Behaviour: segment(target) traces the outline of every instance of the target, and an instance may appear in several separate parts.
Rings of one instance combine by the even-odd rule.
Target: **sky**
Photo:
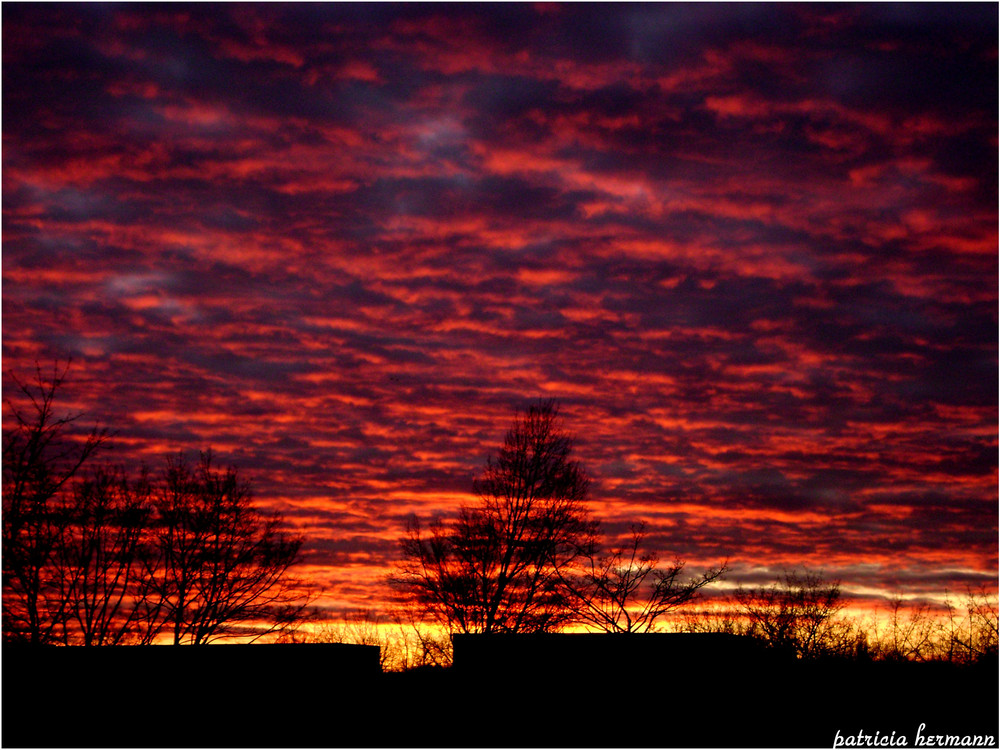
[[[385,582],[409,516],[447,516],[472,499],[472,480],[501,442],[515,412],[542,397],[559,400],[561,422],[592,481],[591,508],[611,539],[645,519],[652,550],[697,569],[729,559],[731,584],[770,582],[783,568],[818,570],[855,596],[931,596],[996,582],[998,530],[998,80],[996,4],[251,4],[3,4],[2,349],[4,371],[28,379],[36,365],[72,360],[62,405],[116,431],[109,460],[161,467],[164,455],[209,448],[252,481],[256,500],[305,535],[306,567],[331,611],[384,606]]]

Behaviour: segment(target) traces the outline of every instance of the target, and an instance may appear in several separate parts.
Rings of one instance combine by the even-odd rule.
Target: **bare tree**
[[[533,404],[523,416],[518,414],[495,458],[489,458],[482,476],[473,483],[478,503],[460,508],[458,518],[450,522],[435,520],[426,536],[418,521],[412,521],[402,545],[403,558],[392,579],[427,616],[452,633],[535,632],[556,629],[574,617],[561,572],[592,550],[597,524],[590,519],[585,503],[590,481],[577,461],[571,460],[572,439],[557,427],[558,408],[553,400]]]
[[[990,594],[984,586],[977,589],[971,587],[966,590],[966,610],[968,614],[970,636],[968,642],[971,652],[976,660],[988,657],[996,657],[1000,648],[1000,612],[995,594]]]
[[[235,468],[215,470],[211,451],[202,453],[199,464],[194,468],[181,458],[170,459],[156,503],[147,573],[151,583],[141,619],[145,624],[145,640],[153,640],[165,632],[172,643],[202,644],[229,637],[239,636],[254,640],[292,628],[306,615],[309,602],[301,582],[288,577],[290,569],[298,562],[302,539],[285,534],[280,528],[281,518],[262,513],[252,506],[249,485],[240,478]]]
[[[131,482],[122,468],[99,467],[74,487],[68,525],[58,547],[53,566],[61,597],[66,602],[67,622],[64,639],[68,643],[80,642],[84,645],[116,645],[134,640],[140,603],[149,595],[149,580],[143,574],[141,552],[144,534],[152,515],[151,488],[148,473],[143,471],[138,480]]]
[[[963,604],[955,606],[949,598],[947,605],[948,614],[945,625],[944,641],[942,649],[947,660],[959,663],[974,663],[989,657],[996,658],[998,651],[998,632],[1000,632],[997,598],[996,594],[991,594],[984,586],[978,589],[968,588]]]
[[[704,571],[701,575],[685,580],[681,577],[686,564],[678,559],[668,566],[660,566],[659,559],[655,554],[642,551],[646,524],[642,522],[633,527],[629,545],[615,548],[605,555],[588,554],[582,573],[570,579],[570,587],[578,620],[606,632],[633,633],[654,631],[658,619],[692,601],[701,589],[723,576],[727,569],[726,564]]]
[[[14,375],[18,399],[5,399],[10,426],[3,434],[3,639],[40,644],[113,645],[123,643],[151,643],[166,638],[174,643],[203,643],[239,635],[251,641],[293,627],[305,616],[310,599],[303,584],[289,576],[290,568],[298,561],[302,540],[281,531],[281,519],[254,509],[248,485],[233,468],[217,472],[208,451],[194,469],[180,459],[169,461],[161,482],[152,483],[145,468],[136,482],[129,481],[124,470],[101,467],[87,473],[86,465],[108,436],[103,429],[76,436],[69,428],[79,415],[58,416],[54,402],[68,370],[56,367],[50,377],[37,368],[36,383],[24,384]]]
[[[933,658],[938,649],[939,633],[942,625],[934,617],[929,604],[908,604],[901,594],[896,594],[888,600],[888,614],[883,627],[878,623],[873,624],[869,629],[875,654],[878,658],[888,661],[921,661]]]
[[[16,386],[19,404],[8,398],[4,399],[12,426],[3,430],[3,492],[2,515],[3,631],[5,639],[23,641],[36,645],[60,640],[68,613],[58,585],[51,579],[52,565],[71,521],[66,494],[71,481],[105,441],[107,432],[96,427],[87,434],[80,436],[70,434],[70,428],[80,415],[57,415],[56,396],[65,379],[69,364],[62,368],[56,363],[50,376],[36,366],[36,382],[27,384],[8,372]]]
[[[801,659],[822,655],[836,639],[836,624],[833,619],[843,606],[839,582],[828,582],[820,574],[787,572],[780,576],[777,582],[766,588],[738,589],[734,598],[741,615],[747,619],[748,634],[762,639],[774,647],[792,649]]]

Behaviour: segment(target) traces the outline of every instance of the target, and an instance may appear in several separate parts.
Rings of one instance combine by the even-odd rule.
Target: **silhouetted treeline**
[[[997,622],[995,596],[970,591],[962,609],[952,606],[944,618],[895,600],[890,620],[864,623],[846,616],[839,583],[813,573],[786,572],[770,586],[736,589],[721,609],[693,608],[703,590],[727,572],[726,563],[685,579],[683,561],[661,566],[639,523],[626,543],[606,548],[584,502],[590,481],[571,456],[572,440],[557,427],[555,402],[540,402],[518,418],[475,486],[478,502],[424,530],[414,521],[402,543],[403,559],[393,578],[403,606],[394,613],[351,617],[344,625],[295,631],[309,597],[290,575],[302,541],[280,531],[280,519],[255,510],[248,486],[234,469],[219,470],[208,451],[195,464],[171,457],[161,472],[128,472],[92,461],[109,436],[99,429],[75,440],[66,433],[74,417],[58,417],[52,403],[66,372],[39,373],[35,384],[18,384],[29,408],[11,407],[16,426],[4,433],[3,517],[4,633],[3,745],[30,747],[498,747],[792,747],[872,745],[862,737],[950,737],[995,747],[997,739]],[[287,642],[253,646],[205,645],[230,636],[257,638],[267,634]],[[604,631],[586,634],[558,633],[572,626]],[[354,648],[316,643],[325,640],[363,644]],[[194,650],[153,643],[199,644]],[[670,626],[689,633],[654,633]]]
[[[722,609],[692,610],[700,593],[727,573],[726,563],[686,578],[683,560],[661,565],[657,551],[647,549],[644,524],[634,526],[628,542],[608,546],[586,504],[590,481],[582,466],[572,458],[573,439],[560,428],[556,401],[540,401],[516,416],[503,442],[474,483],[476,502],[462,507],[454,519],[433,519],[427,532],[414,518],[401,545],[402,557],[390,581],[402,596],[389,628],[385,616],[355,617],[339,634],[329,627],[292,635],[310,600],[306,585],[291,576],[303,540],[282,532],[280,518],[254,509],[249,487],[233,468],[218,470],[209,451],[194,464],[172,456],[157,474],[144,467],[133,474],[94,459],[110,436],[103,429],[70,435],[75,416],[59,417],[55,401],[67,372],[57,368],[27,384],[13,377],[22,399],[6,401],[14,423],[3,434],[3,633],[5,641],[90,646],[162,642],[200,644],[232,636],[255,639],[269,634],[287,641],[348,640],[381,646],[381,665],[391,669],[450,664],[453,633],[542,633],[574,628],[632,634],[665,628],[744,635],[800,658],[973,662],[997,654],[997,609],[995,595],[969,590],[963,609],[952,604],[944,615],[894,600],[890,618],[865,622],[845,617],[840,585],[813,573],[786,572],[771,587],[738,588]]]
[[[701,589],[724,576],[726,564],[686,579],[683,560],[662,567],[656,554],[644,548],[644,524],[635,525],[630,543],[606,551],[600,537],[600,523],[592,517],[587,504],[590,480],[580,463],[572,458],[573,440],[559,425],[557,402],[549,400],[533,404],[516,416],[496,454],[488,458],[482,474],[472,483],[477,501],[461,506],[455,519],[434,518],[427,529],[414,517],[401,544],[402,557],[390,579],[406,606],[416,611],[418,619],[433,623],[446,633],[548,633],[581,623],[606,632],[638,633],[653,630],[660,619],[694,599]]]
[[[94,458],[109,436],[97,428],[80,441],[67,433],[75,417],[58,417],[55,400],[66,373],[56,369],[50,377],[38,371],[35,383],[16,382],[27,406],[23,411],[7,400],[15,424],[3,434],[3,637],[6,642],[95,646],[150,643],[203,644],[227,637],[257,638],[287,629],[302,619],[308,602],[303,585],[289,574],[298,560],[302,540],[282,531],[280,518],[260,512],[253,505],[249,486],[234,468],[216,469],[210,450],[193,466],[181,457],[168,458],[163,471],[156,475],[143,467],[132,477],[123,468],[95,463]]]
[[[784,572],[772,585],[752,588],[739,587],[722,608],[716,610],[687,613],[680,627],[691,632],[726,633],[748,636],[776,649],[785,650],[801,659],[837,659],[847,661],[932,661],[965,664],[995,660],[998,653],[998,611],[996,595],[983,588],[969,588],[957,602],[951,599],[936,607],[926,602],[909,603],[900,596],[893,597],[883,606],[874,608],[866,616],[844,614],[847,603],[837,582],[825,580],[818,572]]]
[[[997,598],[985,591],[968,591],[964,616],[951,604],[945,616],[932,614],[928,605],[903,606],[902,600],[894,602],[891,618],[864,623],[842,615],[846,603],[838,583],[813,572],[785,572],[770,586],[737,589],[720,609],[695,611],[690,608],[704,588],[722,579],[729,569],[726,563],[685,579],[683,560],[661,565],[657,552],[646,548],[645,525],[636,524],[627,543],[608,546],[585,504],[590,481],[581,465],[572,458],[573,439],[559,427],[557,403],[543,400],[516,415],[504,441],[474,484],[477,500],[461,507],[455,518],[434,518],[427,529],[414,517],[401,544],[402,558],[390,579],[408,615],[392,637],[381,635],[381,645],[400,654],[383,661],[403,666],[450,663],[450,635],[547,633],[573,628],[612,633],[645,633],[668,627],[695,632],[739,634],[801,659],[907,659],[970,662],[997,654]]]
[[[995,661],[998,654],[997,597],[983,589],[970,589],[961,597],[936,606],[925,603],[909,603],[897,596],[880,605],[870,604],[863,615],[849,609],[838,582],[825,579],[818,572],[793,571],[782,574],[772,585],[750,588],[738,587],[730,596],[713,598],[710,609],[700,602],[660,624],[660,632],[735,635],[796,660],[850,663],[895,662],[932,662],[965,665]],[[405,608],[383,612],[375,610],[347,612],[340,621],[328,621],[294,637],[303,642],[345,642],[380,646],[380,660],[385,670],[402,671],[420,668],[449,666],[452,662],[452,639],[447,633],[414,618],[414,612]]]

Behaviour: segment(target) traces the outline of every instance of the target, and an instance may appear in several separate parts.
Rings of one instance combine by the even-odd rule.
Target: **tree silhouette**
[[[655,554],[641,551],[646,534],[645,522],[632,527],[631,541],[628,545],[615,548],[605,555],[589,555],[582,572],[570,581],[574,604],[579,619],[606,632],[629,633],[648,632],[656,628],[657,619],[693,600],[700,590],[723,576],[727,568],[726,564],[705,571],[699,576],[685,580],[681,577],[686,564],[679,560],[661,567]]]
[[[151,486],[148,474],[144,470],[137,481],[131,482],[122,468],[98,467],[75,486],[69,508],[69,523],[61,540],[54,560],[55,580],[59,587],[59,595],[66,602],[67,624],[64,640],[85,645],[117,645],[135,640],[141,605],[149,595],[149,580],[144,574],[142,554],[145,530],[152,519]]]
[[[145,467],[133,483],[124,469],[101,466],[91,469],[87,464],[108,436],[103,429],[76,437],[67,429],[79,415],[58,416],[55,401],[67,370],[56,367],[50,377],[37,368],[36,382],[28,385],[11,375],[19,390],[19,404],[5,398],[12,424],[3,435],[3,639],[36,645],[55,644],[107,645],[160,642],[199,644],[237,635],[251,641],[295,626],[305,615],[310,599],[306,587],[288,574],[298,561],[302,540],[282,532],[280,517],[261,513],[252,506],[250,488],[233,467],[221,472],[213,468],[211,451],[202,454],[200,463],[192,468],[182,459],[169,459],[162,478],[154,483]]]
[[[885,630],[884,634],[879,633],[879,624],[875,623],[870,629],[873,642],[870,646],[881,659],[888,661],[918,661],[925,660],[933,654],[935,647],[935,632],[939,626],[932,617],[930,605],[926,603],[913,604],[908,606],[902,595],[897,593],[889,599]]]
[[[13,425],[3,430],[2,557],[4,638],[38,645],[60,640],[67,616],[66,599],[61,595],[59,582],[52,580],[53,567],[71,521],[71,513],[64,493],[71,481],[106,440],[106,430],[96,428],[81,438],[69,434],[69,428],[81,415],[57,416],[56,397],[70,365],[60,368],[57,362],[49,376],[37,365],[34,383],[23,382],[12,373],[7,373],[16,385],[22,406],[8,398],[4,399]]]
[[[392,579],[424,613],[452,633],[538,632],[556,629],[573,618],[563,573],[582,556],[592,553],[597,524],[590,519],[585,503],[590,481],[579,464],[570,458],[573,440],[557,427],[558,409],[554,401],[541,401],[517,416],[495,458],[489,457],[482,476],[474,482],[477,504],[462,507],[453,522],[434,520],[426,536],[417,520],[411,521],[402,544],[403,559]]]
[[[949,599],[947,603],[948,616],[945,622],[944,647],[947,659],[961,663],[974,663],[978,661],[992,659],[996,661],[1000,639],[1000,612],[997,605],[997,595],[989,593],[984,585],[978,589],[969,587],[962,605],[955,606]],[[964,609],[964,616],[959,615]]]
[[[811,658],[835,649],[837,638],[834,617],[844,606],[838,581],[830,582],[817,573],[784,572],[770,587],[745,589],[741,587],[734,593],[734,599],[740,612],[746,619],[748,626],[747,633],[765,641],[773,647],[792,649],[799,658]]]
[[[172,643],[202,644],[233,636],[245,636],[253,640],[283,631],[297,624],[305,615],[308,603],[301,582],[288,577],[289,569],[298,562],[302,539],[288,536],[280,530],[281,518],[261,513],[252,506],[250,489],[233,466],[223,471],[215,470],[211,451],[202,453],[198,466],[192,467],[183,458],[169,459],[162,486],[156,498],[146,568],[150,590],[143,607],[144,640],[151,640],[165,632]]]

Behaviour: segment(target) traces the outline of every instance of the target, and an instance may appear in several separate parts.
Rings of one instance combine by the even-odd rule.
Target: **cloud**
[[[558,6],[552,13],[517,4],[499,7],[288,4],[244,9],[213,7],[16,6],[4,11],[4,367],[29,372],[35,360],[75,357],[72,399],[96,419],[117,423],[121,456],[155,462],[159,453],[211,446],[252,475],[257,497],[307,533],[332,601],[379,588],[408,514],[454,511],[519,406],[538,396],[558,397],[582,461],[595,477],[594,507],[611,529],[648,516],[661,548],[701,562],[727,556],[743,567],[822,564],[866,586],[890,586],[898,569],[923,592],[996,572],[997,213],[995,9],[980,7]]]

